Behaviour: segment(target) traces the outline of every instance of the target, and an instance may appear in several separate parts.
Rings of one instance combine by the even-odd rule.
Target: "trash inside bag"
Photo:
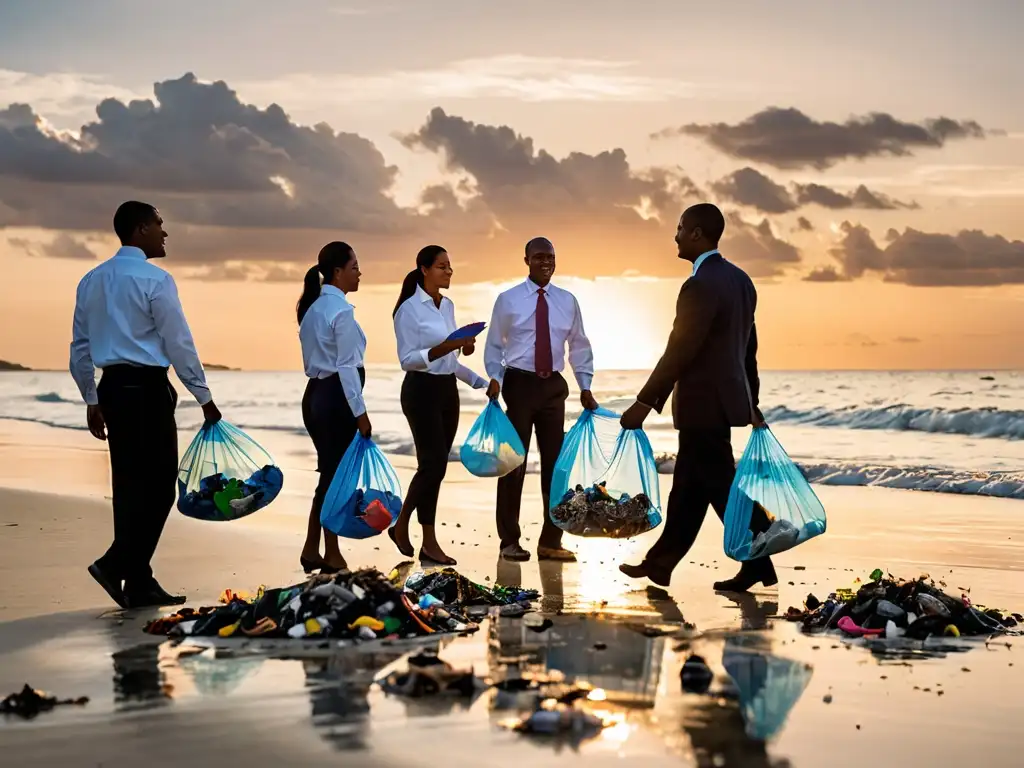
[[[548,512],[553,523],[570,534],[589,537],[630,538],[657,527],[662,522],[660,492],[654,453],[648,438],[642,430],[622,430],[619,425],[619,415],[605,409],[585,410],[567,435],[554,468]]]
[[[214,424],[205,423],[190,444],[180,463],[178,473],[178,510],[185,516],[208,521],[227,521],[239,519],[267,506],[277,497],[283,486],[283,473],[266,451],[241,430],[222,419]]]
[[[321,526],[343,538],[362,539],[377,535],[391,527],[396,523],[402,507],[401,486],[394,469],[372,439],[357,434],[341,460],[326,495],[321,512]]]
[[[784,552],[826,531],[826,515],[823,506],[800,471],[767,427],[754,429],[736,471],[725,513],[725,552],[732,560],[745,561]],[[752,531],[751,526],[755,505],[764,511],[769,524],[765,530]]]
[[[491,400],[474,423],[460,451],[460,457],[463,464],[471,474],[481,477],[503,477],[522,465],[526,458],[524,445],[511,422],[497,401]]]
[[[812,674],[812,667],[805,663],[764,653],[742,650],[726,646],[723,655],[723,666],[736,686],[747,737],[760,741],[768,741],[780,731],[792,709],[800,698],[810,681]]]

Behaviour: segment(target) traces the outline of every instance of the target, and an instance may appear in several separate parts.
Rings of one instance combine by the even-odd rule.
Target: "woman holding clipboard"
[[[402,554],[409,558],[415,553],[409,537],[410,520],[414,509],[424,533],[418,560],[425,565],[455,565],[456,561],[444,553],[435,535],[435,520],[440,487],[446,473],[450,452],[457,432],[460,408],[457,379],[476,389],[485,389],[489,382],[459,362],[459,354],[473,354],[476,336],[484,329],[480,323],[460,329],[455,322],[454,304],[440,292],[450,287],[453,272],[448,254],[441,246],[429,245],[419,251],[415,268],[405,278],[393,315],[399,361],[406,374],[401,391],[401,404],[413,436],[417,459],[417,471],[408,488],[399,520],[388,532]]]

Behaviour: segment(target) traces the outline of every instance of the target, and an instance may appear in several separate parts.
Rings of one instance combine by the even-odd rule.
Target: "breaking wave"
[[[816,408],[801,410],[780,406],[765,409],[764,416],[768,422],[792,423],[822,427],[839,427],[848,429],[909,431],[939,434],[950,434],[983,438],[1024,439],[1024,411],[990,408],[970,409],[920,408],[902,404],[880,407],[851,406],[839,409]]]

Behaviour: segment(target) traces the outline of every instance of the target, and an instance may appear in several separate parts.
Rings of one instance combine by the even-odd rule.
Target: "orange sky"
[[[65,367],[75,283],[94,261],[114,252],[108,221],[116,204],[129,195],[159,203],[170,231],[168,268],[175,274],[203,359],[238,367],[286,370],[300,365],[292,311],[303,272],[325,241],[344,238],[356,247],[366,279],[356,309],[368,335],[370,362],[395,363],[390,316],[397,284],[420,246],[433,241],[448,246],[456,272],[452,294],[460,320],[486,319],[500,283],[522,276],[522,242],[543,233],[557,244],[560,283],[578,294],[601,367],[649,368],[659,354],[688,265],[677,262],[671,239],[677,215],[688,203],[710,198],[730,216],[722,253],[751,272],[758,286],[763,368],[1024,368],[1018,334],[1024,311],[1024,72],[1016,63],[1024,6],[997,4],[981,15],[953,1],[867,2],[846,8],[799,0],[780,6],[742,0],[729,12],[658,0],[633,5],[523,1],[513,10],[468,1],[371,3],[312,0],[299,10],[265,0],[164,8],[158,40],[123,34],[116,22],[129,0],[80,0],[59,19],[28,3],[11,11],[0,34],[0,357],[37,367]]]

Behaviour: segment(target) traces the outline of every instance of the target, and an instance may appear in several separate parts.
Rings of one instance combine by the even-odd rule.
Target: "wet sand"
[[[519,620],[486,621],[475,635],[445,642],[441,657],[500,679],[510,658],[526,656],[537,669],[556,669],[606,690],[613,726],[581,745],[531,738],[503,729],[492,691],[470,703],[401,701],[371,683],[408,648],[331,649],[301,660],[219,651],[180,656],[181,648],[141,633],[143,623],[160,612],[116,612],[84,569],[108,544],[111,527],[104,454],[89,443],[40,428],[2,427],[0,433],[0,556],[0,692],[14,691],[26,682],[62,697],[90,696],[90,704],[42,714],[33,721],[0,720],[4,764],[82,766],[277,764],[457,765],[617,761],[637,757],[649,764],[740,766],[829,766],[979,763],[989,766],[1020,765],[1016,734],[1024,681],[1017,637],[992,643],[958,642],[959,652],[903,659],[829,636],[803,636],[794,625],[772,618],[812,592],[820,597],[879,566],[907,578],[925,572],[989,606],[1024,609],[1024,509],[1019,502],[868,489],[817,488],[830,515],[827,534],[779,558],[781,586],[741,600],[711,593],[710,583],[736,569],[721,553],[721,524],[711,518],[667,595],[621,577],[614,566],[648,547],[653,533],[628,542],[566,540],[582,555],[579,565],[500,563],[493,537],[493,483],[472,478],[453,464],[442,497],[445,545],[461,572],[479,582],[519,583],[543,591],[538,608],[557,621],[549,631],[534,634]],[[188,594],[191,605],[213,604],[222,590],[284,585],[302,580],[297,560],[313,473],[286,468],[288,487],[280,500],[253,518],[229,524],[201,523],[173,513],[154,563],[164,586]],[[765,749],[747,736],[736,700],[681,692],[679,669],[691,651],[703,655],[717,674],[714,689],[725,688],[746,669],[774,671],[763,687],[776,705],[796,697],[786,721]],[[349,562],[388,570],[402,559],[384,537],[349,544]],[[617,623],[693,626],[676,637],[648,638]],[[524,509],[539,509],[535,476],[528,480]],[[394,460],[405,483],[411,475],[411,459]],[[748,710],[747,725],[777,713]],[[60,466],[61,488],[47,484],[53,466]]]

